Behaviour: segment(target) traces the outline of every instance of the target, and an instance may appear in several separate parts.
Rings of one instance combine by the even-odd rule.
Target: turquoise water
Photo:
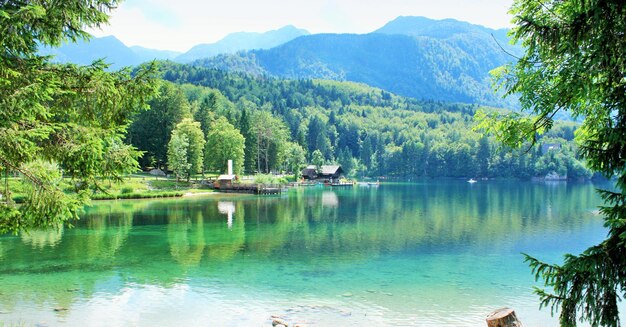
[[[63,228],[53,231],[34,231],[29,234],[0,237],[0,320],[8,325],[177,326],[271,326],[270,315],[279,315],[289,322],[320,326],[483,326],[486,314],[505,305],[513,308],[526,326],[558,326],[547,310],[539,311],[537,297],[531,293],[536,284],[520,252],[528,253],[547,261],[559,261],[565,252],[578,253],[607,235],[595,207],[601,203],[592,184],[496,182],[441,181],[415,184],[384,184],[378,187],[362,186],[351,188],[310,187],[290,190],[286,195],[265,197],[210,195],[168,200],[98,202],[88,209],[73,229]]]

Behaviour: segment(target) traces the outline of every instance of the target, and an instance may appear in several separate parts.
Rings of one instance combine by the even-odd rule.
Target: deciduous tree
[[[516,26],[512,32],[514,40],[524,45],[525,53],[516,64],[502,68],[495,74],[507,94],[518,94],[523,107],[535,115],[530,117],[516,112],[500,118],[497,114],[482,115],[482,127],[494,132],[502,142],[514,146],[535,141],[538,133],[551,129],[554,116],[560,111],[569,111],[573,116],[584,119],[581,127],[576,133],[581,155],[586,159],[590,168],[609,177],[617,176],[617,189],[613,191],[603,190],[599,192],[607,204],[601,209],[608,232],[607,239],[577,255],[566,255],[563,264],[549,264],[527,255],[527,260],[538,278],[542,280],[548,289],[537,289],[543,305],[559,311],[561,326],[575,326],[578,320],[587,321],[594,326],[620,326],[617,301],[625,296],[626,284],[626,155],[626,2],[618,0],[515,0],[512,9]]]
[[[176,127],[172,132],[171,140],[168,144],[168,165],[172,165],[171,169],[175,171],[178,177],[184,177],[188,182],[192,174],[202,172],[203,164],[203,152],[205,143],[205,139],[199,123],[188,118],[176,125]],[[184,160],[181,153],[185,153]]]
[[[237,129],[224,117],[221,117],[211,124],[210,130],[207,136],[207,141],[205,147],[205,167],[207,170],[223,172],[227,166],[228,160],[233,160],[233,170],[235,174],[241,174],[243,169],[244,161],[244,155],[245,139]]]

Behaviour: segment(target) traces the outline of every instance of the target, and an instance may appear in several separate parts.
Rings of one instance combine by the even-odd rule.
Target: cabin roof
[[[337,173],[341,173],[342,171],[341,166],[337,165],[325,165],[321,166],[320,174],[325,175],[333,175]]]
[[[225,175],[221,175],[216,179],[219,181],[232,181],[236,179],[236,175],[231,175],[223,174]]]

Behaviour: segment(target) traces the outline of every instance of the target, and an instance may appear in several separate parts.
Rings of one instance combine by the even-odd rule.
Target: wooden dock
[[[282,188],[278,185],[251,184],[232,184],[228,185],[220,185],[220,187],[216,187],[216,189],[222,192],[229,193],[245,193],[263,195],[273,195],[282,193]]]

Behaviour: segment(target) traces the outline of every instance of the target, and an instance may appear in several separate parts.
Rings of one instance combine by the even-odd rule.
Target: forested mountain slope
[[[161,66],[164,78],[174,84],[166,83],[160,98],[153,101],[153,109],[141,114],[130,129],[129,141],[148,153],[143,162],[144,166],[166,161],[164,148],[168,141],[168,132],[181,117],[192,117],[199,122],[206,133],[210,132],[212,121],[223,116],[245,136],[245,170],[249,172],[260,171],[294,171],[294,162],[307,163],[340,163],[349,174],[359,176],[385,176],[407,178],[436,177],[521,177],[543,176],[551,172],[575,178],[588,176],[588,172],[576,157],[573,136],[576,127],[574,123],[559,122],[550,134],[540,139],[538,144],[527,152],[497,151],[492,140],[472,130],[474,125],[473,116],[477,110],[497,110],[476,105],[417,100],[395,95],[380,89],[361,84],[323,80],[290,80],[228,72],[202,67],[163,62]],[[260,142],[258,138],[271,135],[271,139]],[[555,151],[547,151],[546,144],[555,146]],[[299,147],[304,159],[296,159]],[[152,145],[141,144],[146,140],[155,140]],[[266,148],[260,149],[258,144],[265,144]],[[155,130],[154,125],[166,127]],[[258,126],[265,126],[262,132]]]
[[[505,30],[494,30],[454,20],[437,21],[419,17],[400,17],[372,33],[363,35],[349,34],[320,34],[301,37],[272,49],[219,56],[193,62],[197,65],[231,71],[240,71],[258,75],[263,74],[293,79],[306,78],[362,82],[400,95],[423,99],[469,103],[505,107],[517,107],[516,99],[503,99],[492,91],[489,71],[513,60],[512,54],[519,52],[519,47],[509,45]]]

